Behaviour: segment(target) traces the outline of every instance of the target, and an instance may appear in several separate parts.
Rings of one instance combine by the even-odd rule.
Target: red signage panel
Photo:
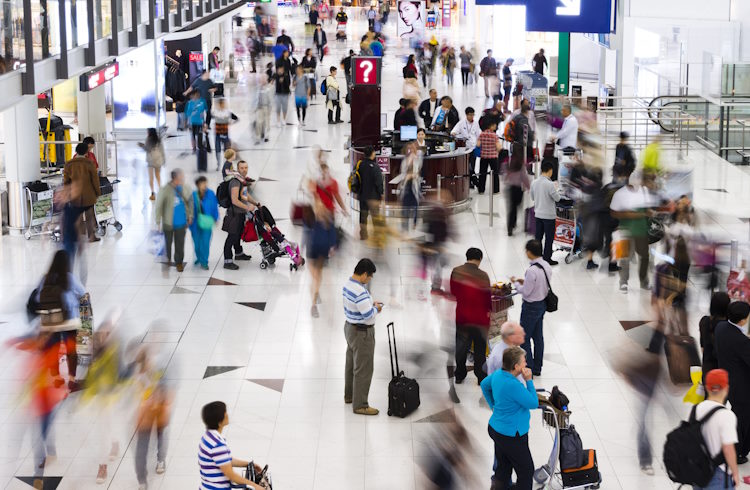
[[[357,85],[380,85],[380,77],[379,62],[380,58],[376,57],[356,57],[354,60],[354,83]]]
[[[79,87],[81,91],[90,91],[111,80],[115,77],[119,75],[119,63],[115,60],[103,66],[88,72],[80,76],[80,80]]]

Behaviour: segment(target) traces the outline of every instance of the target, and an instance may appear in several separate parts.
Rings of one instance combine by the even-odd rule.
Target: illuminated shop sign
[[[101,67],[86,73],[80,76],[80,91],[89,91],[94,89],[118,76],[119,72],[119,63],[115,60],[114,60]]]
[[[568,32],[591,33],[610,33],[614,24],[613,17],[612,0],[476,0],[476,5],[522,5],[526,7],[526,31],[537,32]]]

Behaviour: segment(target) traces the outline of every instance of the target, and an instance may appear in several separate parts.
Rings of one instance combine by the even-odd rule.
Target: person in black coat
[[[435,110],[440,107],[440,103],[437,98],[437,91],[434,89],[430,89],[429,94],[429,98],[421,102],[418,109],[419,116],[423,119],[425,128],[429,128],[431,126],[433,117]]]
[[[448,96],[445,96],[440,99],[440,107],[435,110],[435,113],[431,122],[432,131],[448,132],[448,134],[459,121],[460,117],[458,111],[452,103],[452,99]]]
[[[727,321],[727,311],[731,301],[726,292],[714,292],[711,297],[709,315],[704,316],[699,320],[700,341],[700,345],[702,349],[702,369],[704,381],[706,374],[710,371],[719,367],[715,345],[715,330],[717,325],[721,322]]]
[[[322,28],[321,24],[317,24],[313,36],[313,41],[318,51],[318,56],[322,64],[325,52],[325,48],[327,44],[327,37],[325,32]]]
[[[731,407],[737,418],[738,443],[737,448],[737,464],[743,464],[748,461],[747,455],[750,451],[750,339],[747,335],[748,316],[750,316],[750,304],[742,301],[738,301],[730,304],[727,316],[728,320],[720,323],[715,327],[714,339],[719,368],[724,369],[729,373],[729,399]]]
[[[364,155],[359,165],[360,185],[360,191],[358,194],[360,209],[360,215],[359,219],[360,227],[360,238],[363,240],[367,239],[367,219],[371,212],[377,213],[377,205],[383,196],[384,188],[383,174],[375,161],[375,149],[370,146],[364,148]]]

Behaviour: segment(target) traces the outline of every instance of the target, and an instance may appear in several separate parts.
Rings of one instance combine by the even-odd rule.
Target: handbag
[[[210,216],[202,212],[202,204],[199,198],[195,200],[197,200],[198,204],[198,213],[196,222],[199,229],[204,230],[210,230],[214,225],[214,219]]]
[[[550,284],[547,274],[543,267],[539,263],[535,263],[531,264],[538,267],[542,270],[546,280],[548,287],[548,292],[544,300],[546,305],[546,312],[554,312],[558,310],[558,304],[559,300],[557,296],[553,291]]]
[[[621,229],[613,231],[613,237],[611,245],[611,255],[613,260],[619,260],[628,258],[630,253],[630,237],[628,231]]]

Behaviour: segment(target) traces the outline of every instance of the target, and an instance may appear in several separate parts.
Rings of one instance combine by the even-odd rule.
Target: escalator
[[[666,115],[673,115],[678,111],[685,113],[696,115],[704,112],[706,102],[701,96],[695,95],[687,95],[683,96],[673,95],[656,96],[648,105],[648,115],[650,120],[664,131],[668,133],[674,133],[678,124],[672,117]],[[674,107],[676,111],[663,111],[667,107]],[[661,116],[664,112],[664,117]]]

